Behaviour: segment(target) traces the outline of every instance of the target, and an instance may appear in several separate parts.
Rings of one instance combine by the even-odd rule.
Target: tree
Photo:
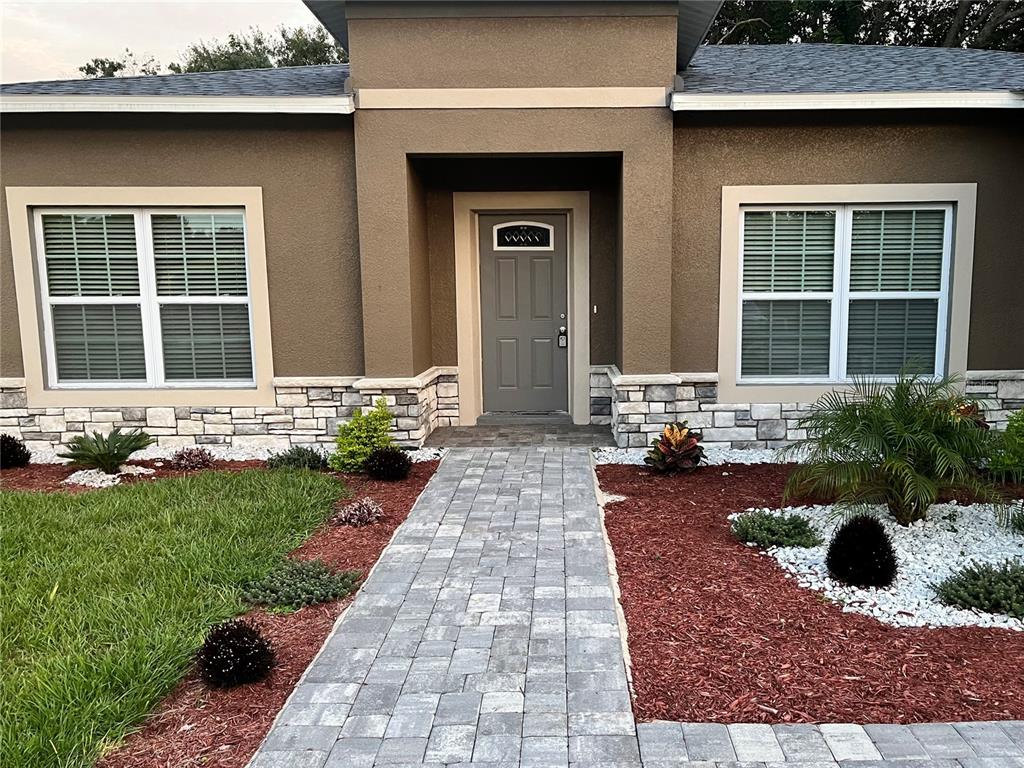
[[[251,28],[246,32],[228,35],[227,40],[201,41],[187,46],[179,61],[168,64],[167,69],[173,73],[182,73],[342,63],[348,60],[347,53],[331,38],[322,26],[289,28],[282,26],[271,35],[257,28]],[[123,56],[116,59],[96,57],[78,69],[84,76],[93,78],[160,74],[161,66],[151,57],[140,62],[131,51],[126,49]]]
[[[153,75],[159,74],[160,66],[153,57],[139,61],[131,51],[126,49],[123,56],[119,59],[101,58],[94,58],[79,68],[79,70],[85,78],[105,78],[121,76]]]
[[[801,42],[959,47],[1024,51],[1024,0],[727,0],[711,27],[707,39],[712,44],[732,43],[755,44]]]

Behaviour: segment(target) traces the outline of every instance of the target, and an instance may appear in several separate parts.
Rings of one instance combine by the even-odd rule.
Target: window
[[[741,208],[741,268],[739,376],[740,383],[799,382],[840,382],[856,376],[891,377],[905,369],[937,376],[945,371],[946,324],[949,284],[952,207],[948,205],[900,205],[868,205],[748,207]]]
[[[51,387],[137,387],[254,386],[254,373],[244,212],[230,209],[153,209],[38,209],[35,214],[49,380]]]
[[[532,222],[518,221],[495,225],[493,229],[493,250],[538,251],[550,251],[554,249],[553,238],[554,227],[548,224]]]

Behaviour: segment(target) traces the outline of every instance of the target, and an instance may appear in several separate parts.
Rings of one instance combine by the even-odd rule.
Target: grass
[[[234,474],[216,473],[130,485],[77,495],[0,493],[3,516],[2,607],[0,650],[4,671],[0,684],[0,764],[8,768],[68,768],[88,765],[123,738],[182,677],[208,626],[243,611],[239,585],[266,575],[326,517],[343,489],[338,480],[318,473],[252,471]]]

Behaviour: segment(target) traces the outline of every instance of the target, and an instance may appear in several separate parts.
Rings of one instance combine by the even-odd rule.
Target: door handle
[[[558,337],[557,341],[558,347],[563,348],[567,348],[567,328],[564,326],[560,326],[558,330]]]

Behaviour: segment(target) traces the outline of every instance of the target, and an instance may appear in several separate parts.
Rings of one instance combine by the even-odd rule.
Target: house
[[[889,377],[903,369],[962,374],[999,426],[1024,398],[1024,55],[997,51],[811,45],[698,47],[719,4],[698,1],[412,2],[308,2],[352,57],[349,65],[5,85],[2,89],[1,426],[39,447],[111,425],[142,426],[164,445],[225,444],[250,449],[329,441],[352,409],[385,395],[394,408],[396,437],[417,445],[437,426],[485,424],[493,414],[562,413],[578,424],[607,424],[620,445],[643,445],[665,422],[685,419],[712,444],[769,445],[800,436],[796,420],[816,397],[856,376]]]

